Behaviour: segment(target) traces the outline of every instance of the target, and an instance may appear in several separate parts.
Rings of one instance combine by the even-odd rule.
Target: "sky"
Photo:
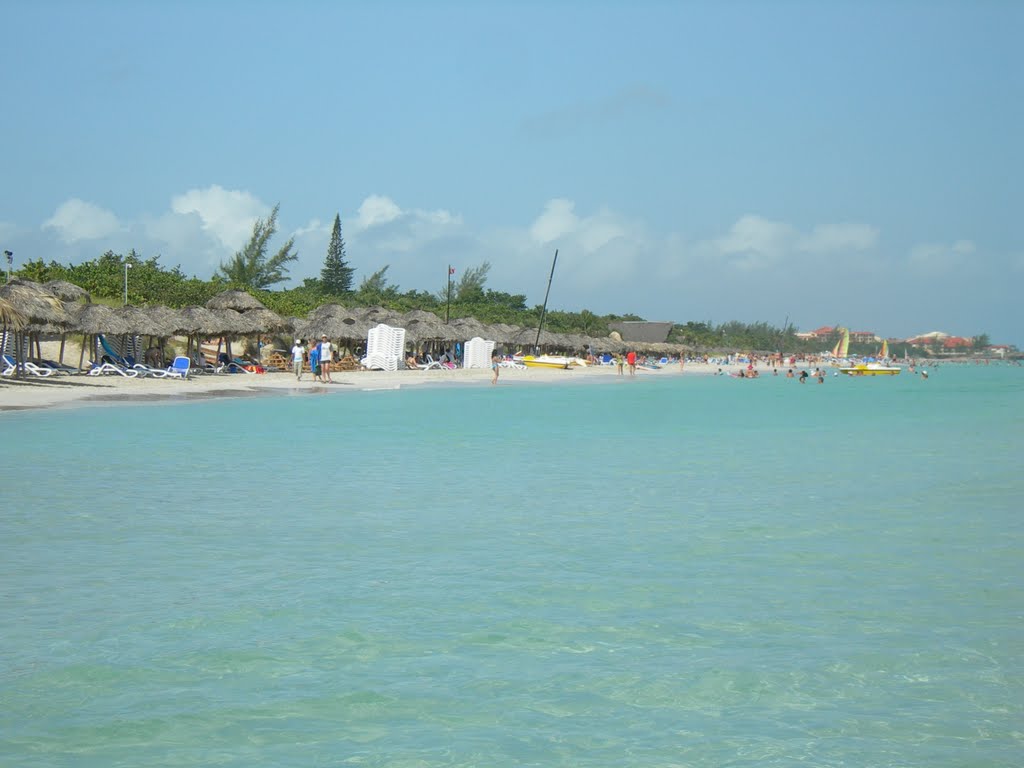
[[[293,236],[298,257],[283,288],[320,274],[336,214],[357,283],[387,265],[387,278],[401,290],[442,291],[449,272],[491,264],[487,287],[543,303],[555,250],[559,251],[548,309],[636,315],[657,321],[789,323],[804,331],[835,324],[896,339],[936,330],[1024,347],[1024,313],[1017,303],[1024,277],[1024,3],[1011,0],[618,2],[421,2],[0,0],[5,32],[0,74],[0,248],[14,252],[14,266],[38,259],[66,264],[131,250],[205,280],[247,242],[255,221],[280,206],[272,253]]]

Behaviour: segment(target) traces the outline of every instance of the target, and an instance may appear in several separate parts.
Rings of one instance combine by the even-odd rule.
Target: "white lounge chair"
[[[25,361],[19,364],[11,355],[4,354],[3,359],[4,369],[0,375],[7,376],[14,376],[19,368],[24,372],[37,377],[48,377],[55,373],[54,369],[40,367],[29,361]]]
[[[94,364],[92,368],[87,372],[87,375],[94,376],[98,376],[112,374],[116,374],[128,378],[134,378],[139,376],[139,371],[132,369],[126,369],[109,362],[105,362],[100,364]]]

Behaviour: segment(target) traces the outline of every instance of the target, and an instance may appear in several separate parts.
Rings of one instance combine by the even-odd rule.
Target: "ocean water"
[[[519,382],[304,395],[0,414],[0,766],[63,766],[1016,766],[1024,763],[1024,540],[1021,510],[1024,415],[1024,368],[945,366],[925,381],[906,373],[894,379],[829,378],[823,385],[767,376],[754,382],[711,376],[654,377],[554,386]]]

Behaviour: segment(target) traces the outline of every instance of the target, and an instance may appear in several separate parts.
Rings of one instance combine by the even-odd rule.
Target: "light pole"
[[[9,250],[4,250],[4,256],[6,257],[7,267],[7,282],[9,283],[11,279],[11,272],[13,261],[13,252]]]
[[[128,302],[128,271],[132,266],[131,262],[125,261],[124,268],[124,305],[127,306]]]

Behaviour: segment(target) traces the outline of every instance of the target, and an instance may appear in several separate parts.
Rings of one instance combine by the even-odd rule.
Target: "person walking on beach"
[[[620,377],[624,374],[624,360],[623,356],[620,351],[618,354],[617,352],[615,358],[615,362],[617,369],[617,373]]]
[[[493,373],[491,382],[494,386],[497,382],[499,374],[499,358],[497,354],[493,354],[491,360],[491,365]]]
[[[320,341],[319,357],[322,376],[322,380],[332,384],[330,372],[330,367],[332,359],[332,345],[325,333]]]
[[[308,355],[309,357],[309,362],[314,381],[321,381],[321,372],[319,356],[319,346],[311,341]]]
[[[292,355],[293,367],[294,372],[298,381],[301,381],[305,354],[305,350],[302,339],[296,339],[291,351]]]

